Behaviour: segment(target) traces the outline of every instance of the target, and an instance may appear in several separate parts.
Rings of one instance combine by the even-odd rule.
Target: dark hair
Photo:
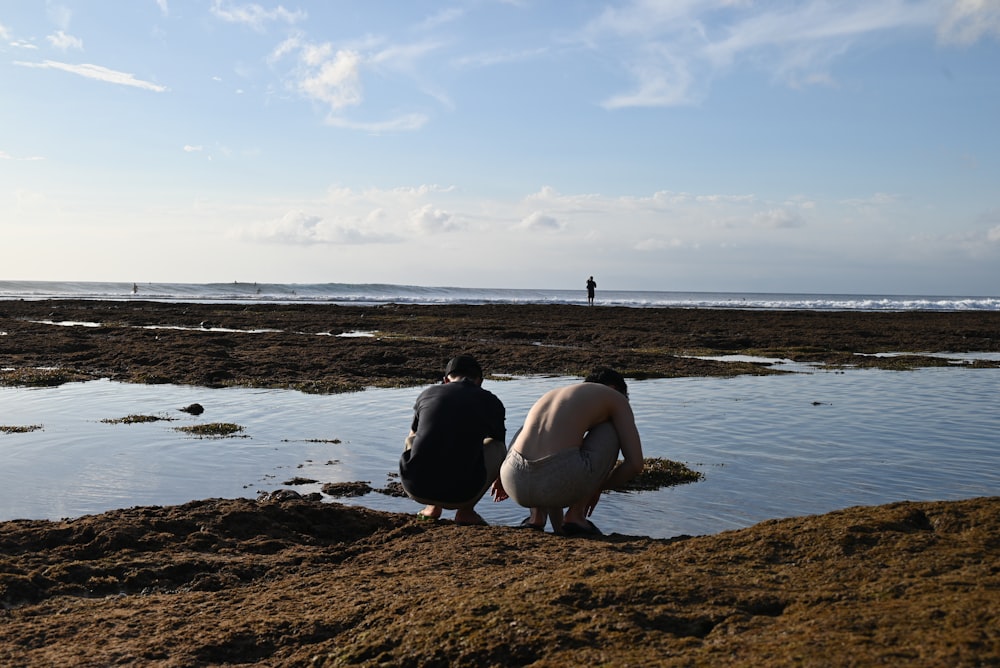
[[[479,379],[483,378],[483,371],[476,359],[469,355],[460,355],[451,359],[447,364],[444,375],[446,376],[453,375],[457,377],[463,377],[471,379]]]
[[[623,376],[618,372],[608,367],[597,367],[585,378],[585,382],[590,382],[599,383],[611,387],[628,397],[627,385]]]

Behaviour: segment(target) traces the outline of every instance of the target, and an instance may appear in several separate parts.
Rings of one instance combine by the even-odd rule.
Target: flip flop
[[[599,528],[590,521],[588,519],[586,525],[572,522],[563,522],[562,529],[562,535],[567,536],[599,536],[603,535]]]
[[[416,516],[418,520],[427,521],[437,521],[439,518],[429,515],[427,515],[421,512],[416,512]]]
[[[533,530],[538,531],[544,531],[544,524],[535,524],[531,522],[530,516],[522,521],[516,528],[521,528]]]

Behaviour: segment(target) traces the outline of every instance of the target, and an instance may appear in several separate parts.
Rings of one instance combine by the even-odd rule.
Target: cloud
[[[809,85],[836,85],[833,66],[865,40],[883,39],[884,35],[909,31],[937,32],[942,43],[966,45],[987,37],[1000,37],[1000,0],[953,0],[942,13],[942,0],[846,0],[839,2],[808,0],[791,3],[757,3],[728,0],[676,0],[670,3],[647,0],[632,0],[605,10],[577,34],[579,44],[620,67],[633,83],[627,90],[609,95],[602,103],[605,108],[662,107],[698,104],[713,80],[735,67],[754,67],[793,88]]]
[[[419,30],[428,30],[457,21],[465,15],[467,10],[463,8],[446,8],[428,17],[415,27]]]
[[[59,50],[64,51],[71,49],[83,50],[83,43],[81,39],[67,34],[60,29],[55,34],[47,36],[46,38],[53,47]]]
[[[72,73],[87,78],[114,84],[129,86],[156,92],[164,92],[169,89],[161,85],[137,79],[131,74],[113,70],[101,66],[90,64],[71,64],[48,60],[38,63],[15,61],[15,64],[26,67],[45,69],[56,69]]]
[[[536,211],[523,218],[518,227],[529,230],[542,231],[557,231],[563,228],[557,218],[537,211]]]
[[[1000,37],[1000,3],[996,0],[954,0],[945,18],[938,29],[939,39],[946,44],[968,45],[990,36],[996,38]]]
[[[796,228],[804,226],[804,222],[799,215],[784,208],[778,208],[756,213],[753,217],[753,224],[758,227],[762,227],[768,229],[781,229]]]
[[[396,240],[393,236],[370,231],[357,221],[341,223],[330,223],[320,216],[306,213],[300,210],[294,210],[286,213],[278,219],[255,225],[236,233],[239,237],[259,242],[300,245],[328,244],[333,245],[353,245],[392,242]]]
[[[640,57],[628,67],[637,83],[636,88],[629,92],[613,96],[602,103],[605,108],[614,109],[633,107],[664,107],[684,105],[695,102],[697,98],[693,91],[695,79],[686,60],[673,54],[670,49],[655,44],[646,49]]]
[[[331,187],[322,199],[287,205],[284,211],[279,210],[273,219],[245,226],[234,231],[234,236],[258,242],[301,245],[347,245],[396,243],[405,238],[412,239],[459,231],[465,227],[461,217],[448,208],[443,200],[451,196],[455,188],[435,185],[420,185],[387,189],[375,188],[359,191],[341,187]]]
[[[203,146],[184,145],[183,150],[186,152],[199,152],[203,150]]]
[[[168,4],[167,0],[156,0],[156,4],[157,4],[163,16],[167,16],[169,13]]]
[[[358,130],[376,134],[417,130],[424,126],[429,120],[427,116],[423,114],[412,113],[380,121],[354,121],[338,116],[328,116],[324,122],[328,125],[345,129]]]
[[[22,157],[15,157],[4,151],[0,150],[0,160],[25,161],[40,161],[45,159],[38,156]]]
[[[289,74],[289,85],[297,94],[321,104],[329,110],[324,123],[333,127],[376,133],[410,131],[423,127],[429,120],[426,114],[415,112],[402,112],[390,118],[358,120],[345,115],[346,110],[361,107],[365,99],[362,77],[365,72],[377,72],[383,69],[406,72],[412,70],[414,62],[434,49],[435,45],[428,43],[392,47],[362,52],[361,47],[335,49],[331,43],[309,43],[300,35],[294,35],[277,46],[267,60],[274,65],[287,57],[296,57],[296,65]]]
[[[1000,243],[1000,224],[991,228],[987,232],[987,240],[992,243]]]
[[[281,5],[271,10],[264,9],[261,5],[255,3],[241,4],[224,0],[213,0],[210,11],[216,17],[226,22],[243,24],[259,32],[263,32],[267,24],[273,22],[283,22],[289,24],[294,24],[307,18],[307,14],[303,11],[289,11]]]
[[[331,110],[338,111],[346,107],[359,105],[363,99],[359,72],[360,56],[356,51],[340,50],[333,54],[330,43],[319,46],[310,46],[303,48],[301,60],[306,67],[306,71],[297,83],[299,91],[307,97],[320,101],[329,106]]]
[[[452,214],[441,209],[437,208],[430,204],[427,204],[420,208],[410,213],[410,221],[415,228],[422,233],[427,234],[435,234],[452,231],[459,229],[460,225],[455,220]]]

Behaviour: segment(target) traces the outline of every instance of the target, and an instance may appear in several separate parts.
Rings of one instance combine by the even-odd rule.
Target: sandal
[[[572,522],[563,522],[561,533],[565,536],[601,536],[604,534],[588,519],[586,524],[580,524]]]
[[[527,529],[538,531],[544,531],[544,524],[535,524],[531,522],[531,517],[529,516],[522,521],[517,527]]]

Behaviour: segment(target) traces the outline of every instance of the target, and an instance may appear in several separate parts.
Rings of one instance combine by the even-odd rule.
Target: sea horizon
[[[0,280],[0,300],[90,299],[95,300],[139,300],[200,303],[318,303],[351,305],[408,304],[424,305],[447,304],[546,304],[587,305],[586,289],[469,288],[449,286],[427,286],[384,283],[264,283],[235,281],[230,283],[46,281]],[[984,295],[958,295],[744,292],[639,290],[599,290],[594,305],[642,308],[727,308],[781,310],[936,311],[1000,311],[1000,297]]]

